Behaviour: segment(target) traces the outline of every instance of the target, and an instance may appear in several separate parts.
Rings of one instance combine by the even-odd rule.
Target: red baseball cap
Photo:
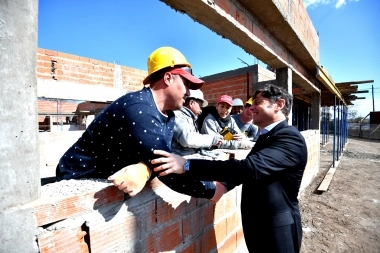
[[[226,95],[222,95],[218,100],[218,104],[219,103],[223,102],[229,104],[231,107],[233,104],[233,100],[231,96]]]
[[[196,90],[202,87],[204,83],[204,81],[200,79],[199,79],[192,75],[192,69],[188,67],[184,67],[180,68],[175,68],[167,72],[174,74],[178,74],[189,81],[191,83],[189,88],[193,90]]]

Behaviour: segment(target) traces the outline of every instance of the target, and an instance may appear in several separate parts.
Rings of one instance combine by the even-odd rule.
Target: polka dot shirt
[[[174,121],[175,117],[173,111],[167,111],[167,115],[162,114],[158,109],[155,103],[150,88],[144,88],[140,91],[129,93],[121,97],[113,102],[98,115],[96,117],[76,143],[71,146],[61,158],[57,166],[56,175],[57,181],[63,180],[85,178],[107,178],[123,167],[143,161],[149,166],[151,159],[156,157],[152,150],[159,149],[171,152],[171,142],[173,134]],[[162,182],[175,191],[195,197],[212,198],[215,192],[215,185],[211,182],[200,181],[185,175],[170,174],[159,178]],[[158,174],[152,173],[152,177]]]

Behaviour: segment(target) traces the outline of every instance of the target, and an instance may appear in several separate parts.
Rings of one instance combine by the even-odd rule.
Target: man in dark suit
[[[242,184],[241,210],[244,235],[249,252],[300,252],[302,233],[301,218],[298,203],[298,194],[303,174],[307,161],[307,148],[304,138],[297,129],[287,124],[287,117],[292,107],[293,97],[284,89],[274,85],[268,85],[255,93],[253,97],[254,101],[250,109],[253,114],[253,121],[261,130],[261,135],[245,160],[212,161],[195,159],[189,160],[164,151],[157,150],[153,152],[164,157],[154,159],[151,163],[160,165],[153,170],[163,175],[174,173],[180,174],[185,173],[201,180],[229,181],[228,190],[237,185]]]

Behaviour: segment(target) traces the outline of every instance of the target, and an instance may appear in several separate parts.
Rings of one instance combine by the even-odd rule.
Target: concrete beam
[[[38,92],[37,96],[47,98],[61,98],[75,100],[106,102],[113,101],[120,97],[124,95],[129,92],[127,90],[111,87],[107,87],[99,85],[91,85],[81,84],[65,81],[58,81],[51,79],[37,79],[38,88]]]
[[[341,93],[337,87],[336,86],[330,75],[328,73],[322,66],[317,66],[317,75],[316,75],[318,79],[331,93],[336,95],[340,101],[342,101],[347,107],[347,104],[344,99]]]
[[[293,72],[293,81],[302,88],[311,93],[319,91],[315,77],[315,67],[320,56],[316,53],[310,54],[307,46],[289,47],[294,41],[298,41],[297,45],[303,45],[303,41],[298,38],[297,32],[293,32],[288,34],[278,33],[273,34],[265,25],[266,21],[261,22],[260,17],[252,10],[260,6],[266,6],[265,12],[272,14],[280,17],[275,22],[277,26],[276,30],[287,29],[295,29],[294,24],[289,24],[289,16],[298,14],[299,10],[287,9],[287,15],[284,19],[284,11],[279,9],[279,5],[278,1],[258,1],[263,4],[255,4],[256,1],[241,1],[241,2],[230,0],[221,1],[207,0],[195,0],[191,1],[183,0],[161,0],[172,8],[188,15],[195,21],[204,25],[223,37],[228,39],[235,44],[256,57],[273,68],[290,68]],[[317,36],[313,32],[314,44],[315,49],[310,51],[319,52],[319,41]],[[305,9],[303,16],[308,17]],[[288,38],[286,44],[283,44],[285,38]],[[315,31],[312,25],[312,31]]]

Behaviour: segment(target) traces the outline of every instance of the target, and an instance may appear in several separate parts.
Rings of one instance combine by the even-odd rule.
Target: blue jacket
[[[143,161],[146,165],[151,166],[150,161],[157,156],[153,154],[153,150],[158,149],[171,152],[171,143],[175,117],[173,111],[167,111],[167,115],[162,114],[158,109],[149,88],[143,88],[142,90],[126,94],[113,102],[99,114],[95,118],[77,142],[72,145],[61,158],[56,170],[56,177],[57,181],[63,180],[85,178],[107,178],[123,167]],[[158,177],[162,182],[175,191],[195,197],[212,198],[215,192],[215,185],[211,182],[203,182],[199,181],[195,182],[184,175],[170,175],[168,176]],[[153,172],[151,176],[157,176],[157,173]]]

